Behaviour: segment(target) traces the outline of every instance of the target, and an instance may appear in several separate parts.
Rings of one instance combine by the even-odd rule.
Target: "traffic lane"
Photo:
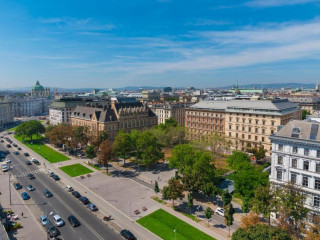
[[[35,174],[36,179],[30,180],[27,176],[18,178],[19,182],[23,185],[24,189],[28,192],[31,197],[38,205],[43,212],[49,211],[47,213],[53,212],[53,214],[59,214],[64,221],[67,221],[67,217],[71,215],[75,215],[80,221],[82,223],[81,226],[75,229],[68,223],[66,222],[66,226],[60,227],[59,229],[64,239],[103,239],[103,237],[98,235],[95,230],[90,227],[83,219],[82,222],[76,214],[82,211],[83,212],[87,211],[81,206],[76,209],[72,204],[73,210],[69,205],[65,204],[61,198],[56,195],[57,190],[51,188],[47,185],[41,180],[49,178],[46,174],[42,173]],[[24,165],[25,163],[20,161],[16,159],[17,156],[13,158],[13,162],[17,162],[14,172],[14,174],[18,174],[22,172],[28,172],[38,168],[30,166]],[[55,195],[51,198],[45,198],[43,191],[46,187]],[[31,184],[35,187],[35,191],[28,191],[26,187]],[[61,188],[54,183],[52,187],[58,187],[60,191]],[[48,202],[47,210],[43,203]],[[51,218],[48,213],[48,217],[52,222],[52,216]],[[52,181],[54,180],[49,179],[49,182]],[[41,216],[35,216],[38,218]]]
[[[91,213],[90,214],[89,210],[69,193],[64,190],[58,185],[54,181],[54,180],[47,175],[43,173],[43,179],[41,179],[41,182],[47,184],[48,188],[52,189],[52,192],[56,195],[62,194],[62,196],[58,196],[64,201],[61,201],[65,203],[69,206],[77,206],[77,208],[74,215],[81,221],[81,219],[87,219],[82,222],[90,223],[88,227],[92,229],[92,231],[96,232],[101,236],[106,236],[110,239],[121,239],[117,234],[99,219]],[[23,160],[27,159],[23,156],[20,155],[16,156],[23,161],[19,161],[22,165],[27,171],[32,171],[38,169],[38,167],[34,165],[27,166]],[[41,174],[38,175],[41,176]]]

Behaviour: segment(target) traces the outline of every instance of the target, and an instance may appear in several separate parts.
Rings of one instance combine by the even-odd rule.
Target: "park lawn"
[[[162,209],[160,209],[136,221],[139,222],[138,223],[152,232],[161,238],[165,240],[200,240],[198,239],[205,240],[213,240],[215,239],[194,227],[174,216]],[[176,229],[176,239],[175,234],[174,229]]]
[[[94,172],[88,168],[84,166],[79,163],[71,165],[58,168],[67,174],[72,177],[74,177],[90,173]]]
[[[5,131],[8,131],[6,132],[15,131],[18,126],[11,128]]]
[[[56,151],[44,144],[40,141],[36,140],[31,141],[30,139],[25,139],[25,141],[23,141],[21,137],[15,136],[14,136],[17,140],[24,144],[29,148],[40,155],[44,158],[51,163],[54,163],[63,161],[70,160],[68,157]],[[43,139],[44,138],[43,136],[39,136],[39,139]],[[36,136],[34,136],[33,139],[36,139]]]

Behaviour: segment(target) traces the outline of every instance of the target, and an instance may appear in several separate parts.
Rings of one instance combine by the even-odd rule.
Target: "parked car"
[[[7,172],[9,169],[8,165],[6,164],[2,164],[1,166],[2,172]]]
[[[31,185],[31,184],[27,186],[27,189],[30,191],[34,191],[36,189],[32,186],[34,185]]]
[[[15,147],[18,147],[16,143],[11,144]]]
[[[28,160],[25,161],[26,165],[32,165],[32,163]]]
[[[70,223],[73,227],[77,227],[80,226],[80,223],[75,216],[71,215],[68,217],[69,224]]]
[[[55,175],[54,172],[50,171],[49,170],[48,174],[51,178],[52,177]]]
[[[48,223],[49,222],[46,216],[44,215],[43,214],[40,218],[40,221],[43,226],[46,226]]]
[[[83,196],[78,199],[85,205],[89,203],[89,199],[86,197]]]
[[[25,157],[26,155],[26,157],[30,156],[26,151],[24,154]]]
[[[94,204],[90,202],[90,203],[87,204],[87,207],[92,211],[97,211],[98,209],[95,204]]]
[[[75,190],[69,185],[68,185],[64,188],[69,192],[71,192]]]
[[[9,155],[7,154],[10,154],[10,151],[8,150],[6,150],[5,153],[5,154]]]
[[[18,190],[22,189],[22,185],[19,183],[14,183],[14,186],[16,190]]]
[[[40,165],[40,162],[38,160],[34,160],[33,163],[37,165]]]
[[[48,233],[51,238],[56,238],[60,236],[60,232],[56,227],[52,227],[48,229]]]
[[[64,225],[65,223],[61,217],[57,214],[52,217],[54,222],[56,225],[56,226],[60,227]]]
[[[57,175],[53,175],[52,178],[56,181],[60,180],[59,176]]]
[[[30,180],[35,179],[35,177],[31,172],[30,174],[29,172],[28,177]]]
[[[22,195],[23,200],[27,200],[31,198],[30,197],[27,192],[23,192]]]
[[[11,148],[11,145],[9,144],[6,145],[7,148]]]
[[[6,158],[5,162],[7,163],[11,163],[11,160],[8,158]]]
[[[216,214],[222,216],[224,216],[224,209],[219,207],[215,210],[215,212]]]
[[[19,152],[17,151],[14,152],[15,155],[19,155]]]
[[[21,149],[22,151],[21,147],[16,148],[20,151]]]
[[[44,192],[45,196],[48,198],[52,197],[54,195],[47,189],[45,189]]]
[[[77,191],[73,191],[72,194],[75,198],[80,198],[81,196],[81,194]]]
[[[1,140],[1,143],[5,142],[3,141],[5,140]]]
[[[120,231],[121,236],[125,238],[127,240],[136,240],[136,237],[128,230],[125,229]]]

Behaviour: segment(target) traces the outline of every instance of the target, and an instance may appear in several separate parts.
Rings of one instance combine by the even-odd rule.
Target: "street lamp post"
[[[176,229],[174,229],[175,236],[175,240],[176,240]]]

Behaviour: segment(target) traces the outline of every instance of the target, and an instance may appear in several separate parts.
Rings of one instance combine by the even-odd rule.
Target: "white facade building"
[[[272,142],[272,156],[270,182],[278,185],[285,183],[291,182],[299,186],[306,195],[306,199],[305,206],[310,209],[311,214],[320,215],[320,128],[320,123],[304,121],[293,120],[280,129],[277,133],[273,134],[270,138]]]
[[[48,113],[50,103],[51,105],[52,100],[51,98],[43,97],[16,97],[11,99],[13,103],[13,113],[15,117],[28,116],[47,115]]]
[[[158,124],[164,124],[166,119],[172,118],[177,121],[180,126],[184,126],[185,124],[185,113],[186,105],[184,104],[175,104],[165,103],[161,103],[159,104],[150,104],[148,105],[151,110],[157,115],[158,119]]]

